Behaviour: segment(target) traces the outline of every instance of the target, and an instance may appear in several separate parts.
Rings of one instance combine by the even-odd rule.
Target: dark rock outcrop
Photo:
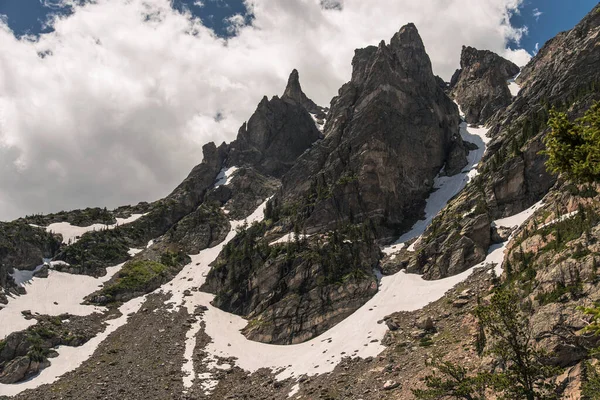
[[[52,317],[36,315],[37,324],[22,331],[13,332],[0,342],[0,383],[11,384],[24,380],[36,374],[51,364],[48,359],[57,354],[52,349],[60,345],[77,347],[82,345],[104,328],[101,315],[95,316],[91,322],[84,317],[67,314]]]
[[[56,252],[60,246],[60,238],[46,231],[43,228],[35,227],[25,223],[14,221],[16,222],[0,222],[0,266],[27,270],[31,270],[42,264],[42,258],[51,258]],[[5,282],[0,279],[0,287]]]
[[[245,316],[250,320],[244,332],[251,339],[264,342],[279,344],[299,343],[318,335],[344,319],[362,305],[377,292],[377,282],[372,270],[379,264],[380,252],[372,237],[367,232],[352,228],[345,231],[340,230],[328,235],[316,235],[308,239],[293,240],[289,243],[281,243],[269,245],[268,224],[264,222],[253,225],[242,231],[224,248],[207,277],[206,282],[201,289],[216,294],[213,304],[226,311]]]
[[[282,189],[269,204],[265,213],[268,222],[253,226],[242,232],[225,248],[211,271],[203,288],[216,294],[214,304],[222,309],[248,317],[250,321],[244,332],[250,338],[271,343],[297,343],[318,335],[354,311],[376,293],[377,285],[373,270],[381,257],[373,238],[393,234],[413,222],[420,214],[435,177],[443,167],[447,174],[458,173],[466,164],[467,150],[458,132],[459,120],[457,107],[446,95],[432,72],[430,61],[415,26],[411,24],[402,28],[392,39],[391,44],[357,50],[354,57],[352,79],[340,89],[338,96],[333,99],[325,128],[325,137],[304,153],[284,176]],[[268,227],[274,220],[279,233],[302,228],[313,237],[288,244],[267,245],[270,239]],[[356,234],[353,238],[339,238],[345,228]]]
[[[487,120],[497,112],[512,103],[512,96],[506,80],[515,76],[519,71],[518,66],[490,51],[484,50],[478,50],[472,47],[463,46],[461,57],[461,69],[456,71],[451,82],[452,94],[464,113],[466,121],[473,124],[485,124]]]
[[[570,118],[580,117],[595,101],[600,100],[600,69],[596,68],[600,60],[600,5],[594,8],[576,27],[569,31],[560,33],[545,44],[539,52],[522,71],[517,80],[521,87],[519,95],[507,109],[490,120],[491,128],[489,134],[493,139],[485,158],[490,170],[489,177],[486,187],[487,202],[496,216],[506,216],[521,211],[540,199],[556,183],[556,177],[547,172],[545,166],[546,156],[539,152],[544,148],[543,140],[547,128],[546,123],[550,109],[554,107],[567,112]]]
[[[466,151],[458,130],[459,120],[457,108],[440,87],[432,71],[430,60],[415,26],[411,24],[402,28],[387,45],[382,41],[378,47],[371,46],[354,52],[352,80],[343,85],[338,94],[332,101],[325,128],[325,138],[300,157],[291,170],[284,176],[282,192],[277,195],[277,202],[285,208],[295,204],[302,213],[302,222],[309,233],[330,228],[341,222],[358,222],[370,220],[380,227],[382,236],[390,235],[410,225],[422,212],[424,200],[432,187],[433,179],[444,165],[447,173],[456,173],[466,164]]]
[[[22,221],[15,221],[11,222],[0,222],[0,303],[6,303],[7,299],[4,293],[10,291],[14,294],[21,293],[22,288],[17,288],[11,275],[14,268],[25,270],[32,270],[37,266],[41,265],[44,258],[52,258],[58,250],[61,242],[60,237],[47,232],[42,228],[32,226]]]
[[[556,182],[556,177],[547,172],[545,166],[546,156],[539,152],[544,149],[543,139],[547,130],[546,123],[549,109],[554,106],[567,111],[570,118],[577,118],[595,101],[600,100],[600,70],[595,67],[600,61],[600,6],[596,6],[573,30],[561,33],[547,43],[523,70],[517,81],[522,85],[519,94],[507,108],[499,112],[489,121],[491,141],[479,167],[480,175],[449,203],[433,221],[415,247],[415,251],[403,265],[414,272],[424,273],[426,278],[434,279],[458,273],[484,260],[490,242],[496,239],[491,224],[493,220],[515,214],[529,207],[546,195]]]
[[[280,186],[280,181],[276,178],[262,175],[251,167],[240,167],[234,174],[229,184],[220,186],[212,191],[208,194],[207,201],[214,201],[222,205],[226,211],[229,218],[235,220],[242,220],[252,213],[264,200],[274,194]]]
[[[178,251],[182,251],[186,254],[196,254],[205,249],[216,245],[224,240],[229,231],[230,225],[225,215],[218,209],[202,204],[197,210],[183,218],[166,233],[162,239],[178,247]]]
[[[295,68],[290,75],[286,88],[282,97],[282,100],[292,100],[301,105],[306,109],[309,113],[314,114],[319,118],[324,118],[325,114],[322,107],[319,106],[306,96],[302,89],[300,85],[298,72]]]
[[[239,130],[236,140],[231,143],[227,165],[232,166],[251,166],[264,175],[279,178],[289,170],[296,159],[320,137],[320,133],[316,127],[315,123],[308,110],[317,106],[305,96],[300,87],[298,80],[298,73],[294,69],[284,95],[280,98],[275,95],[270,101],[266,96],[262,99],[253,115]]]

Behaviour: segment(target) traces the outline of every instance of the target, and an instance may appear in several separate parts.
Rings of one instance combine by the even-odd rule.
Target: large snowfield
[[[207,361],[211,369],[225,369],[232,366],[218,363],[218,358],[235,357],[237,366],[251,372],[264,367],[270,368],[277,373],[277,379],[296,378],[303,374],[312,375],[332,371],[344,356],[365,357],[378,355],[385,348],[380,344],[387,329],[385,323],[379,323],[385,316],[398,311],[413,311],[441,298],[447,291],[468,277],[472,269],[455,276],[435,281],[425,281],[418,275],[401,272],[382,278],[378,293],[349,317],[318,337],[303,343],[285,346],[260,343],[248,340],[239,332],[248,322],[242,318],[213,307],[210,303],[214,295],[192,290],[190,296],[184,296],[184,291],[201,287],[210,269],[210,263],[215,260],[221,250],[236,235],[236,230],[244,221],[232,221],[230,231],[223,243],[191,256],[191,260],[174,279],[155,291],[172,294],[169,300],[176,308],[184,306],[191,315],[201,305],[208,308],[197,322],[193,323],[186,337],[183,371],[187,374],[183,387],[190,387],[196,380],[208,393],[217,383],[210,373],[196,374],[197,367],[192,356],[201,323],[205,323],[205,331],[212,339],[205,350],[211,355]],[[27,285],[27,294],[10,300],[9,304],[0,311],[0,337],[31,325],[20,313],[26,309],[44,314],[56,315],[66,312],[82,316],[100,310],[96,307],[80,305],[81,300],[120,269],[120,265],[109,269],[109,273],[100,279],[51,271],[47,279],[33,278]],[[394,244],[383,249],[389,255],[402,248],[405,242],[420,236],[435,216],[477,173],[476,167],[484,153],[487,140],[485,128],[468,128],[464,122],[460,130],[464,139],[477,145],[479,149],[469,152],[469,164],[462,172],[452,177],[440,176],[435,179],[434,190],[427,201],[424,220],[418,222]],[[107,329],[81,347],[59,347],[58,357],[51,360],[52,365],[41,372],[39,376],[20,384],[0,385],[0,393],[10,395],[54,381],[62,374],[75,368],[92,355],[97,346],[112,332],[127,322],[127,315],[138,310],[146,296],[131,300],[121,306],[122,317],[110,321]],[[517,226],[523,223],[541,203],[515,216],[495,221],[497,226]],[[504,256],[505,243],[490,247],[488,257],[479,266],[491,263],[501,264]],[[62,233],[64,238],[74,239],[82,233],[71,227],[53,225],[54,231]],[[245,220],[250,223],[262,220],[266,202]],[[235,169],[223,170],[218,184],[227,184]]]

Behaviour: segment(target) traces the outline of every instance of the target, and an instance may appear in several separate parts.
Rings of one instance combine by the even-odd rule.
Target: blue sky
[[[597,0],[525,0],[520,13],[511,18],[512,24],[517,27],[528,26],[528,34],[523,37],[519,45],[514,43],[510,44],[511,49],[521,47],[530,52],[536,52],[537,46],[541,47],[543,43],[558,33],[571,28],[598,3]],[[6,15],[8,26],[19,36],[26,34],[39,34],[49,30],[44,24],[50,14],[68,14],[71,9],[56,7],[60,0],[0,0],[0,14]],[[251,19],[242,1],[238,0],[173,0],[173,7],[179,10],[187,9],[193,14],[201,18],[205,26],[214,30],[219,36],[226,37],[231,34],[227,30],[226,19],[236,14],[246,15],[247,22]]]
[[[7,17],[8,26],[19,36],[26,34],[36,34],[47,32],[48,28],[43,25],[49,15],[54,14],[64,15],[71,12],[70,8],[57,7],[61,0],[0,0],[0,13]],[[202,19],[204,25],[212,29],[219,35],[225,37],[229,35],[225,19],[236,14],[247,15],[246,8],[241,0],[230,1],[226,0],[173,0],[173,7],[179,10],[186,9]]]
[[[598,2],[597,0],[525,0],[520,15],[514,15],[511,21],[517,27],[528,26],[528,34],[522,38],[520,45],[530,52],[535,52],[537,43],[541,47],[547,40],[553,37],[559,32],[570,29],[580,21]],[[514,44],[510,47],[516,47]]]

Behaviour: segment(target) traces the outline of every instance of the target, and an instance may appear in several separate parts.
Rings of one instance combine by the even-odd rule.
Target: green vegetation
[[[113,297],[119,294],[129,292],[145,292],[151,284],[159,282],[166,278],[168,267],[161,263],[155,261],[141,260],[133,260],[126,263],[118,273],[116,279],[113,283],[106,286],[102,289],[103,294],[108,295]]]
[[[429,335],[425,335],[425,336],[421,338],[419,342],[419,346],[424,347],[429,347],[433,345],[433,341],[431,336]]]
[[[551,129],[545,139],[546,149],[545,153],[548,157],[547,166],[549,170],[555,173],[563,173],[573,180],[580,182],[592,182],[600,179],[600,103],[596,103],[586,112],[584,116],[571,122],[565,112],[551,111],[548,123]]]
[[[77,266],[84,269],[90,270],[102,268],[120,263],[129,259],[129,247],[126,236],[122,230],[118,229],[89,232],[85,234],[75,243],[65,248],[58,257],[73,266]]]
[[[557,370],[541,363],[545,354],[535,348],[529,325],[529,320],[520,307],[521,301],[512,290],[500,289],[493,293],[488,305],[478,305],[474,313],[483,329],[485,348],[483,353],[492,356],[501,368],[490,373],[484,372],[472,373],[465,368],[448,362],[437,363],[440,375],[432,374],[425,378],[426,389],[413,392],[418,399],[436,399],[447,398],[479,400],[485,398],[483,394],[487,388],[497,393],[501,399],[524,399],[531,400],[556,399],[556,389],[550,378],[556,374]],[[481,346],[482,339],[478,338]]]
[[[585,332],[594,336],[600,336],[600,302],[596,302],[592,307],[582,308],[581,309],[585,314],[591,317],[589,325],[585,328]]]
[[[468,400],[484,400],[486,384],[488,380],[486,376],[480,375],[473,375],[465,368],[447,361],[443,361],[436,359],[426,365],[437,371],[425,377],[425,384],[428,388],[424,390],[420,389],[413,390],[413,393],[417,399],[430,400],[449,398]]]
[[[561,251],[565,249],[567,244],[571,241],[579,238],[583,235],[589,237],[591,233],[591,229],[600,221],[600,216],[591,208],[580,207],[578,211],[575,215],[552,224],[539,230],[538,233],[545,237],[551,235],[555,238],[540,250],[543,251]]]
[[[589,361],[584,364],[584,379],[582,383],[582,400],[600,400],[600,373],[597,367],[593,366]]]
[[[593,365],[588,361],[584,363],[584,370],[582,388],[582,399],[587,400],[600,400],[600,373],[598,365]],[[584,329],[584,333],[594,336],[600,336],[600,302],[596,302],[592,307],[583,307],[579,309],[590,317],[589,325]],[[600,348],[591,350],[591,356],[597,358],[600,354]]]
[[[318,236],[310,240],[298,234],[290,242],[270,245],[264,236],[269,226],[269,222],[256,223],[239,230],[235,238],[225,246],[215,266],[210,272],[208,281],[218,280],[222,285],[217,295],[217,302],[228,303],[245,304],[245,300],[248,295],[248,281],[254,272],[266,265],[275,265],[279,279],[283,282],[285,277],[301,267],[308,271],[318,267],[318,272],[313,279],[305,279],[295,294],[302,295],[316,286],[325,286],[333,284],[340,284],[350,281],[359,281],[371,276],[372,264],[372,251],[378,251],[372,230],[368,225],[346,225],[322,237]],[[284,296],[288,294],[287,288],[282,286],[276,296]]]

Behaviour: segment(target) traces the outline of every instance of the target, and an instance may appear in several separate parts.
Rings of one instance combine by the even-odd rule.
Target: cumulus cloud
[[[341,84],[350,78],[352,50],[390,38],[404,23],[413,22],[418,26],[437,73],[447,80],[458,65],[462,44],[494,51],[523,63],[530,57],[524,50],[507,50],[508,41],[518,41],[525,31],[511,26],[509,19],[522,0],[424,0],[382,0],[377,3],[353,0],[336,1],[304,0],[246,0],[254,19],[249,27],[239,15],[230,20],[236,36],[227,40],[218,37],[188,12],[174,12],[169,0],[97,0],[89,4],[70,0],[74,13],[52,20],[55,30],[36,39],[29,37],[17,39],[4,23],[0,22],[0,177],[0,219],[10,219],[26,213],[45,212],[89,206],[115,206],[160,198],[168,193],[201,159],[201,146],[208,141],[232,141],[241,123],[248,119],[263,95],[282,94],[289,72],[297,67],[306,93],[320,104],[327,105]],[[323,7],[323,3],[341,5],[337,7]]]

